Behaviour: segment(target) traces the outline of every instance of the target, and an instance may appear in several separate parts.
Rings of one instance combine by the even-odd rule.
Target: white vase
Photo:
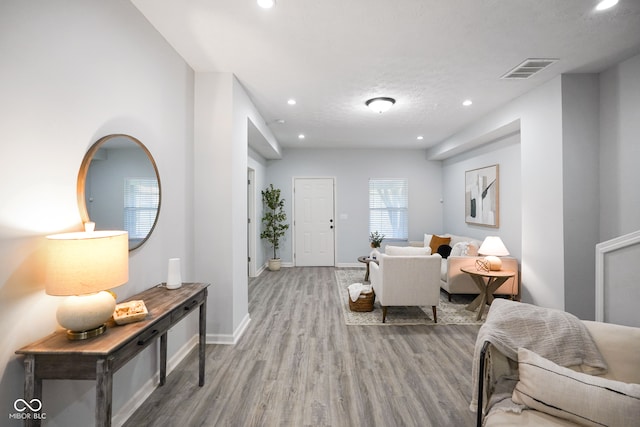
[[[373,248],[369,256],[372,259],[377,259],[380,254],[380,250],[379,252],[378,248]]]

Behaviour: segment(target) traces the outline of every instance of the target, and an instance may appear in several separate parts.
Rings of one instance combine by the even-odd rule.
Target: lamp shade
[[[46,278],[45,290],[47,294],[60,296],[81,295],[109,289],[125,284],[128,280],[128,235],[126,231],[96,231],[90,232],[65,233],[47,236],[49,253]]]
[[[510,254],[499,236],[487,236],[478,250],[478,253],[481,255],[506,256]]]

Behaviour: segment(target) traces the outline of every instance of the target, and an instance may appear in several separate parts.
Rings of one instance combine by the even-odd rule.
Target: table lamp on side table
[[[128,280],[128,235],[126,231],[86,231],[84,232],[66,233],[47,236],[49,249],[45,290],[48,295],[69,296],[59,305],[56,316],[59,324],[67,330],[67,337],[71,340],[81,340],[102,334],[106,329],[105,323],[109,320],[115,310],[115,297],[106,290],[125,284]]]
[[[488,263],[490,270],[495,271],[501,270],[502,266],[501,256],[507,256],[510,254],[499,236],[487,236],[478,250],[478,255],[485,255],[484,260]]]

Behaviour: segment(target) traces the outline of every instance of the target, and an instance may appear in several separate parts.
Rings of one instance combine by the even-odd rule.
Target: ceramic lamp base
[[[500,258],[496,256],[485,256],[485,261],[489,263],[490,269],[492,271],[498,271],[502,269],[502,262]]]
[[[63,327],[68,330],[67,337],[74,340],[89,338],[103,333],[106,328],[104,324],[110,319],[114,312],[116,303],[113,295],[104,291],[96,293],[78,296],[70,296],[64,299],[58,308],[56,316],[59,324]]]

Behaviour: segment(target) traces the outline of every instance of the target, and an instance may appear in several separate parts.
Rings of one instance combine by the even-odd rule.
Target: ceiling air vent
[[[557,61],[557,59],[530,58],[527,59],[517,66],[509,71],[500,78],[502,79],[526,79],[528,78]]]

